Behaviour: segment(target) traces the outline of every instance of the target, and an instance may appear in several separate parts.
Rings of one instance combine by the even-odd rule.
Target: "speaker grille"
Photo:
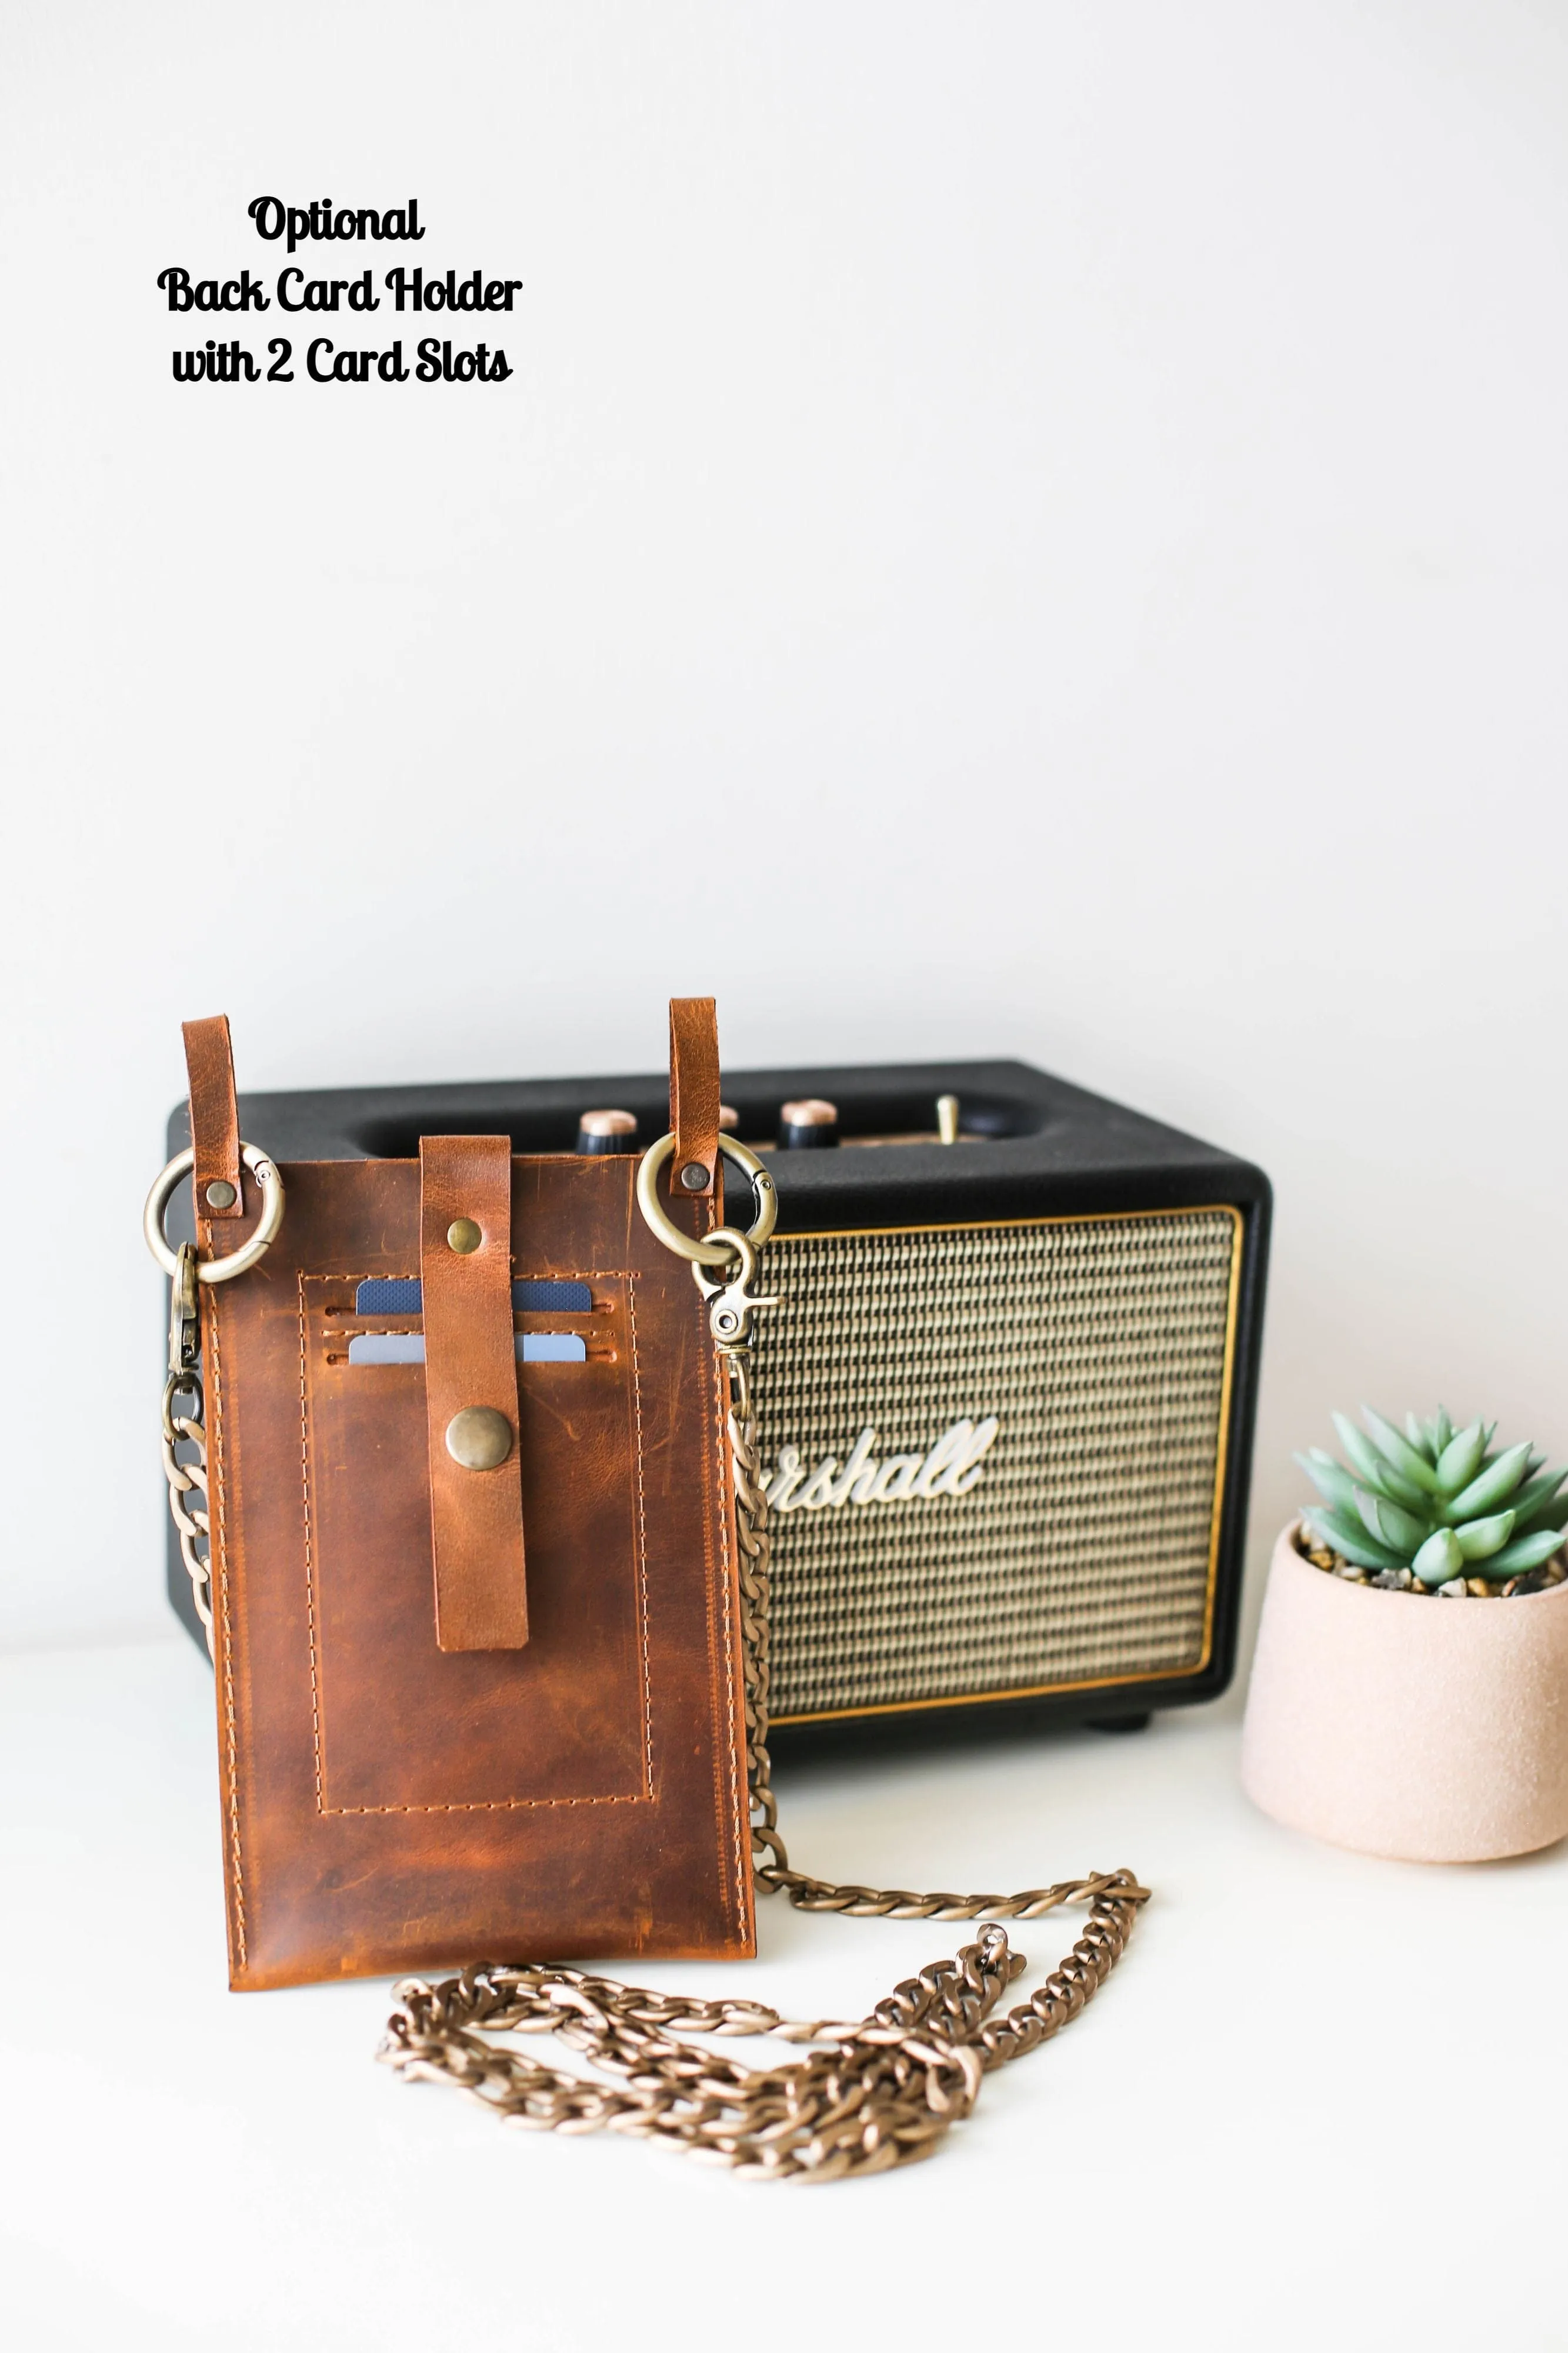
[[[760,1286],[781,1299],[759,1322],[755,1382],[763,1460],[771,1471],[789,1446],[808,1473],[830,1455],[841,1467],[868,1427],[875,1457],[925,1456],[954,1421],[995,1416],[1001,1425],[969,1492],[785,1510],[773,1517],[773,1705],[775,1721],[1194,1671],[1205,1662],[1240,1220],[1232,1208],[776,1238],[762,1253]]]

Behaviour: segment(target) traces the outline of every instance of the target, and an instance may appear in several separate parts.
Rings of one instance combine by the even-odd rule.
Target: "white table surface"
[[[1013,1886],[1129,1862],[1156,1888],[1126,1958],[1091,2009],[1056,2042],[986,2082],[978,2111],[931,2161],[891,2176],[812,2191],[738,2182],[645,2144],[510,2132],[442,2086],[405,2086],[371,2063],[387,2001],[381,1981],[235,1998],[225,1988],[209,1678],[190,1648],[168,1645],[18,1655],[0,1662],[0,2320],[14,2348],[302,2348],[700,2347],[1568,2347],[1563,2212],[1568,1849],[1507,1864],[1449,1869],[1383,1863],[1314,1846],[1256,1815],[1237,1787],[1237,1703],[1168,1715],[1140,1738],[1079,1733],[951,1756],[781,1772],[784,1820],[795,1859],[824,1873],[902,1883]],[[963,1940],[952,1926],[814,1919],[764,1905],[762,1957],[750,1967],[642,1964],[643,1980],[750,1992],[795,2015],[858,2015],[899,1978]],[[1077,1934],[1066,1914],[1020,1931],[1032,1961],[1051,1966]]]

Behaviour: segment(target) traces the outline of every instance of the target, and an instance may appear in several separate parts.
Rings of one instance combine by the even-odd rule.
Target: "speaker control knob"
[[[826,1099],[808,1098],[784,1103],[780,1116],[779,1143],[784,1149],[814,1150],[837,1146],[840,1141],[837,1107]]]

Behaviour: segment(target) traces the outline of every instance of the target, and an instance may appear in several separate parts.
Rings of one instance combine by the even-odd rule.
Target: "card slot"
[[[583,1281],[553,1278],[519,1278],[512,1282],[513,1312],[595,1313],[595,1303],[590,1285]],[[357,1283],[354,1305],[355,1314],[422,1314],[422,1285],[419,1278],[364,1278]]]
[[[617,1313],[614,1303],[606,1301],[590,1311],[512,1310],[517,1329],[600,1329],[609,1325]],[[342,1303],[330,1303],[323,1313],[333,1331],[421,1329],[423,1317],[418,1310],[362,1314]]]
[[[347,1361],[351,1366],[425,1364],[426,1345],[423,1333],[385,1331],[348,1335],[330,1334],[329,1338],[348,1337]],[[587,1361],[587,1342],[580,1334],[519,1332],[514,1335],[515,1355],[520,1363],[582,1363]]]

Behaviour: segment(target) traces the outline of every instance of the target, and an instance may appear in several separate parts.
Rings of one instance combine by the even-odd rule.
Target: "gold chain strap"
[[[805,1910],[908,1918],[1037,1917],[1066,1903],[1088,1902],[1089,1920],[1071,1952],[1027,2000],[993,2021],[999,1997],[1027,1965],[999,1925],[986,1926],[977,1942],[901,1983],[859,2024],[791,2021],[755,2001],[680,2000],[561,1967],[477,1966],[436,1985],[414,1978],[401,1982],[379,2056],[404,2076],[451,2082],[510,2123],[532,2130],[609,2130],[662,2141],[754,2179],[825,2181],[883,2171],[930,2155],[951,2126],[971,2113],[984,2073],[1036,2048],[1081,2011],[1121,1955],[1146,1890],[1125,1870],[1006,1896],[914,1894],[825,1883],[793,1870],[778,1831],[768,1748],[770,1542],[744,1339],[723,1353],[731,1378],[728,1431],[736,1497],[752,1850],[757,1887]],[[678,2038],[675,2029],[718,2036],[763,2034],[831,2046],[786,2066],[753,2071]],[[619,2082],[605,2084],[541,2064],[489,2038],[551,2032]]]
[[[731,1392],[728,1430],[734,1478],[743,1639],[745,1709],[755,1878],[763,1894],[783,1893],[797,1909],[866,1916],[953,1920],[1034,1918],[1073,1902],[1090,1902],[1113,1890],[1131,1891],[1134,1905],[1148,1895],[1126,1870],[1010,1894],[921,1894],[824,1882],[792,1869],[779,1831],[768,1748],[770,1662],[770,1539],[767,1500],[761,1481],[747,1356],[738,1350],[728,1354]]]
[[[610,2130],[659,2140],[754,2179],[824,2181],[874,2173],[925,2157],[973,2106],[984,2073],[1036,2048],[1079,2014],[1121,1957],[1146,1891],[1126,1869],[1006,1895],[914,1893],[826,1883],[792,1869],[778,1827],[768,1749],[770,1538],[751,1391],[749,1267],[727,1287],[700,1279],[731,1383],[727,1429],[735,1490],[752,1842],[756,1885],[804,1910],[907,1919],[989,1920],[977,1941],[901,1983],[860,2022],[791,2021],[756,2001],[680,2000],[561,1967],[478,1965],[437,1984],[404,1979],[378,2056],[404,2076],[451,2082],[513,2124],[535,2130]],[[171,1310],[170,1366],[163,1400],[163,1457],[172,1514],[210,1652],[214,1650],[206,1457],[192,1250],[180,1250]],[[997,1923],[1087,1902],[1089,1918],[1074,1948],[1027,2000],[993,2020],[998,1999],[1027,1964]],[[675,2030],[721,2036],[764,2034],[828,2046],[782,2068],[750,2070],[678,2038]],[[552,2032],[619,2082],[607,2085],[538,2064],[489,2037]],[[195,1448],[194,1462],[176,1459],[182,1441]]]
[[[162,1404],[162,1456],[170,1511],[210,1659],[216,1660],[211,1588],[210,1532],[204,1391],[198,1366],[200,1351],[195,1249],[187,1242],[178,1250],[172,1284],[168,1367]],[[175,1451],[183,1442],[195,1448],[195,1460],[181,1461]],[[192,1401],[189,1414],[175,1410],[182,1396]],[[201,1499],[194,1508],[187,1506],[186,1498],[194,1493]]]
[[[1026,1966],[999,1925],[986,1927],[978,1942],[902,1983],[860,2024],[792,2023],[759,2002],[683,2000],[563,1968],[474,1968],[435,1987],[415,1978],[402,1983],[380,2055],[405,2077],[449,2081],[513,2124],[534,2130],[612,2130],[671,2142],[686,2153],[757,2179],[823,2181],[882,2171],[931,2154],[944,2132],[972,2111],[984,2073],[1042,2042],[1083,2009],[1121,1955],[1143,1892],[1130,1884],[1095,1896],[1085,1932],[1065,1961],[1033,1998],[994,2023],[986,2022],[1004,1989]],[[715,2035],[771,2033],[788,2041],[822,2041],[832,2046],[780,2069],[751,2070],[676,2038],[675,2028]],[[552,2032],[622,2083],[612,2087],[541,2065],[487,2039],[502,2032]]]

